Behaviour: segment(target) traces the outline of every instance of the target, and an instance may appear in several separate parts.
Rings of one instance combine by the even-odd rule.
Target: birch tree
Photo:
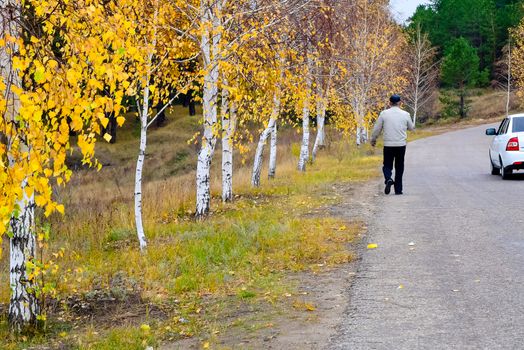
[[[313,93],[314,68],[317,63],[318,57],[318,48],[315,42],[314,37],[316,33],[316,23],[315,16],[321,8],[320,3],[314,1],[304,7],[303,11],[295,13],[293,17],[298,30],[295,40],[298,40],[298,52],[302,57],[297,57],[298,61],[302,63],[303,66],[299,68],[297,74],[304,78],[299,83],[300,89],[298,92],[298,100],[300,104],[302,124],[302,138],[297,169],[302,172],[306,171],[307,164],[310,160],[310,137],[311,105],[314,100]]]
[[[298,95],[299,76],[297,73],[303,63],[303,56],[299,54],[299,48],[303,46],[301,41],[297,38],[298,34],[292,18],[299,16],[309,3],[308,1],[298,1],[278,8],[279,12],[273,15],[279,23],[271,28],[265,38],[257,42],[257,54],[254,66],[258,67],[252,89],[258,92],[257,120],[263,124],[258,141],[254,158],[251,184],[255,187],[260,186],[265,147],[269,139],[270,146],[269,151],[269,160],[268,179],[276,177],[278,142],[278,124],[283,122],[281,116],[284,101],[290,96]]]
[[[222,198],[223,202],[231,202],[233,199],[233,151],[234,136],[236,125],[236,103],[230,99],[230,94],[228,88],[225,86],[222,89],[221,119],[222,117]],[[227,85],[228,83],[227,79],[224,79],[223,84]]]
[[[194,49],[186,36],[178,34],[188,26],[173,9],[170,4],[162,0],[139,1],[121,0],[107,5],[113,18],[117,16],[126,19],[125,31],[135,34],[124,42],[123,50],[127,61],[127,67],[130,72],[128,94],[135,97],[140,123],[140,136],[139,149],[135,171],[135,187],[134,191],[135,213],[135,222],[140,249],[144,250],[147,244],[142,215],[142,187],[144,167],[146,156],[148,130],[179,95],[186,92],[193,79],[189,69],[184,63],[190,62],[194,53]],[[118,34],[126,38],[126,33],[122,32]],[[169,23],[176,23],[176,27],[167,25]],[[155,112],[152,106],[160,106]]]
[[[36,282],[37,272],[30,267],[35,265],[35,207],[41,207],[46,218],[56,211],[64,214],[64,207],[53,199],[53,185],[64,185],[72,175],[65,162],[66,156],[71,149],[70,132],[76,133],[78,147],[82,153],[84,164],[99,165],[93,160],[95,142],[106,125],[106,113],[118,113],[122,108],[119,102],[123,93],[121,82],[127,77],[119,56],[110,48],[119,47],[117,38],[102,29],[104,22],[99,15],[104,11],[98,4],[60,4],[53,1],[47,2],[25,1],[23,8],[16,0],[3,0],[0,4],[0,19],[1,23],[0,42],[0,132],[6,142],[0,144],[0,235],[10,231],[10,279],[11,295],[9,311],[9,321],[12,329],[18,332],[34,326],[41,311],[37,297],[39,291]],[[104,90],[105,85],[117,99],[113,101]]]
[[[313,59],[309,50],[309,44],[305,51],[306,63],[304,70],[305,81],[303,87],[303,94],[301,98],[302,112],[302,138],[298,166],[298,170],[303,172],[306,171],[306,166],[310,156],[309,150],[310,146],[310,115],[311,111],[310,109],[311,99],[312,79]]]
[[[37,317],[40,312],[40,306],[34,291],[34,281],[29,278],[29,272],[26,263],[36,256],[36,246],[34,212],[35,202],[33,193],[26,192],[27,184],[27,179],[21,174],[20,188],[22,193],[18,195],[9,222],[11,232],[10,245],[10,278],[11,294],[8,319],[15,331],[20,331],[29,326],[36,326]],[[0,104],[3,117],[4,130],[7,123],[14,124],[20,111],[20,98],[14,91],[22,89],[22,82],[14,66],[14,57],[19,54],[19,46],[16,41],[21,37],[21,28],[19,24],[21,17],[21,4],[11,0],[1,0],[0,5],[0,22],[2,46],[0,50],[0,64],[2,99]],[[23,140],[17,140],[15,135],[11,133],[4,133],[7,138],[6,144],[2,145],[2,156],[7,154],[7,165],[0,159],[1,167],[10,169],[16,167],[16,157],[11,155],[15,147],[19,148],[19,152],[26,154],[30,151],[27,143]],[[0,229],[2,233],[5,229],[5,222]]]
[[[512,57],[512,65],[511,72],[512,78],[518,99],[521,106],[524,106],[524,20],[513,30],[512,35],[513,44]]]
[[[427,33],[422,32],[420,23],[418,23],[412,36],[410,44],[408,48],[407,57],[409,76],[409,82],[403,96],[406,104],[413,113],[413,118],[415,125],[418,119],[419,112],[431,101],[435,94],[437,88],[439,75],[439,64],[436,59],[437,49],[432,46]]]
[[[495,63],[495,71],[497,79],[497,84],[498,88],[504,91],[506,95],[505,104],[505,108],[506,116],[508,116],[510,111],[511,103],[511,98],[514,86],[513,78],[512,74],[513,64],[513,45],[511,35],[508,41],[508,44],[502,49],[502,56],[500,60]]]
[[[350,20],[344,41],[346,47],[345,54],[339,58],[342,72],[339,84],[339,92],[350,107],[356,126],[355,134],[357,146],[367,142],[368,127],[374,118],[378,110],[384,107],[388,95],[402,90],[405,80],[402,64],[398,60],[405,44],[405,39],[388,12],[385,1],[377,0],[370,1],[364,0],[357,0],[350,4],[344,2],[342,10]],[[353,123],[350,119],[342,123]]]
[[[336,8],[334,2],[330,1],[321,2],[320,9],[320,13],[316,18],[316,29],[315,44],[318,49],[319,55],[317,66],[316,86],[317,90],[316,101],[316,112],[317,132],[312,152],[311,160],[314,162],[317,156],[319,150],[325,146],[325,125],[326,113],[329,101],[332,82],[337,73],[335,55],[337,44],[339,37],[338,32],[344,28],[337,28],[334,21]]]
[[[270,155],[269,178],[274,177],[276,172],[277,144],[277,126],[281,110],[283,94],[282,87],[284,83],[284,68],[285,61],[283,57],[284,53],[280,52],[275,55],[272,61],[275,66],[269,71],[269,75],[262,80],[268,84],[263,84],[265,88],[262,88],[262,83],[259,87],[261,91],[265,90],[266,104],[269,108],[261,106],[258,110],[263,120],[266,114],[270,114],[268,120],[264,122],[264,128],[260,135],[255,154],[252,173],[252,178],[251,182],[254,187],[260,186],[264,150],[268,140],[270,137]],[[259,69],[258,77],[262,77],[262,73]]]

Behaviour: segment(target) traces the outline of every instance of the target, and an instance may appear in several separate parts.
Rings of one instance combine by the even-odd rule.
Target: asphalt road
[[[377,201],[377,211],[369,226],[368,243],[378,243],[377,250],[365,250],[354,282],[348,292],[351,306],[327,349],[524,349],[524,175],[515,175],[513,180],[504,181],[498,176],[490,176],[488,158],[489,137],[483,135],[487,125],[454,132],[413,142],[408,145],[404,196],[380,195]],[[377,185],[377,191],[383,191],[383,185]]]

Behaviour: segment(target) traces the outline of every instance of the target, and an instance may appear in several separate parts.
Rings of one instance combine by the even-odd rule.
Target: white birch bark
[[[143,168],[146,154],[147,140],[147,131],[149,104],[149,96],[150,92],[149,83],[149,72],[146,81],[146,85],[143,92],[144,98],[142,112],[140,117],[141,123],[140,145],[135,174],[135,189],[134,193],[135,207],[135,220],[138,238],[141,250],[144,251],[147,246],[147,242],[144,231],[142,215],[142,186]]]
[[[215,149],[217,137],[216,135],[217,115],[217,102],[219,71],[218,62],[218,47],[221,39],[220,34],[215,34],[211,39],[210,37],[220,24],[217,15],[218,15],[207,1],[202,1],[202,15],[205,28],[204,28],[201,40],[201,49],[203,57],[205,74],[204,78],[203,97],[202,101],[203,105],[203,111],[204,129],[201,148],[198,157],[196,180],[196,186],[197,190],[196,199],[196,211],[195,215],[197,219],[202,219],[209,214],[211,198],[210,177],[210,171],[211,163]],[[209,25],[212,25],[212,31],[209,30]]]
[[[233,136],[236,125],[236,109],[235,104],[229,101],[229,93],[225,87],[222,91],[222,106],[221,110],[222,120],[222,198],[223,202],[231,202],[233,199]]]
[[[34,212],[35,203],[34,196],[28,197],[24,190],[23,198],[17,202],[17,212],[11,214],[10,227],[12,235],[10,239],[10,252],[9,277],[11,294],[8,315],[8,319],[11,329],[18,333],[30,328],[36,327],[37,317],[40,312],[40,304],[35,293],[35,282],[29,278],[27,266],[27,262],[31,261],[36,255],[36,248]],[[19,38],[21,30],[17,24],[20,17],[21,6],[19,2],[14,0],[0,0],[0,38],[7,34]],[[0,48],[0,76],[4,84],[21,87],[21,81],[13,66],[12,58],[18,51],[16,44],[8,44]],[[20,105],[19,97],[8,88],[3,97],[7,103],[4,118],[14,120],[19,113]],[[11,156],[12,146],[14,136],[8,136],[7,145],[9,167],[15,166],[16,159]],[[28,151],[29,147],[21,141],[21,151]],[[22,190],[26,187],[27,179],[21,184]]]
[[[278,141],[278,123],[275,121],[274,125],[271,131],[270,142],[270,152],[269,163],[268,178],[271,179],[275,178],[276,174],[277,159]]]
[[[270,164],[270,174],[272,167],[275,173],[276,171],[276,128],[278,116],[280,115],[281,100],[279,88],[278,88],[274,95],[273,100],[273,107],[270,119],[267,126],[261,135],[257,147],[255,155],[253,168],[252,175],[252,186],[259,187],[261,182],[261,175],[263,160],[263,156],[264,150],[268,137],[274,133],[274,142],[272,137],[272,148],[274,143],[275,148],[270,156],[270,162],[272,162],[271,157],[272,156],[275,158],[273,160],[274,164]]]
[[[142,189],[143,169],[146,155],[148,122],[149,113],[150,83],[152,71],[153,57],[153,52],[156,46],[157,40],[157,28],[158,6],[158,0],[155,4],[154,20],[153,25],[154,25],[153,36],[150,50],[148,53],[146,64],[146,74],[144,78],[143,99],[142,111],[140,115],[141,127],[139,152],[135,174],[135,188],[134,192],[135,210],[135,222],[140,248],[143,253],[147,247],[147,241],[143,224],[143,214]]]
[[[310,92],[312,83],[311,72],[311,60],[308,56],[308,68],[306,74],[306,95],[303,102],[302,127],[303,131],[303,135],[298,166],[298,170],[303,172],[306,171],[306,165],[309,160],[310,154],[309,155],[310,133]]]
[[[325,147],[325,127],[326,105],[325,100],[323,96],[319,98],[317,106],[317,133],[312,153],[312,161],[314,162],[316,158],[319,149]]]
[[[281,110],[281,106],[282,92],[280,83],[278,83],[276,92],[273,98],[273,108],[272,115],[275,120],[270,136],[270,153],[269,158],[268,179],[274,179],[276,176],[277,161],[278,143],[278,119],[280,115]],[[283,57],[279,51],[276,56],[278,61],[280,65],[280,82],[284,77],[284,68],[286,60],[284,55]],[[258,182],[260,182],[260,174],[258,174]]]
[[[361,146],[363,144],[367,142],[366,127],[365,129],[363,113],[364,109],[360,103],[360,101],[357,102],[355,102],[355,112],[357,121],[356,138],[356,142],[357,146]]]
[[[35,205],[34,196],[28,198],[24,193],[24,199],[18,202],[19,212],[17,216],[13,215],[10,222],[10,226],[12,231],[12,237],[10,241],[10,279],[11,293],[8,318],[11,328],[16,332],[21,332],[28,328],[36,326],[37,321],[37,317],[40,313],[40,305],[35,293],[35,282],[29,279],[27,266],[26,263],[34,259],[36,255],[36,248],[34,212]]]
[[[252,175],[252,186],[256,187],[260,187],[260,182],[263,160],[263,155],[265,146],[268,138],[271,134],[275,127],[276,123],[276,119],[272,117],[269,122],[268,125],[262,133],[260,137],[255,156]]]

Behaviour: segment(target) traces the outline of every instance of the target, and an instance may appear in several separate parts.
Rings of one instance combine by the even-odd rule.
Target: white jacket
[[[409,113],[396,106],[395,106],[380,113],[379,117],[375,125],[372,136],[371,141],[375,143],[383,129],[384,131],[384,146],[389,147],[399,147],[406,146],[407,142],[407,130],[414,130],[414,125]]]

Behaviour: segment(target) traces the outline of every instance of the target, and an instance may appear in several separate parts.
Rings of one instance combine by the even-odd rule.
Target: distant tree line
[[[456,94],[457,102],[445,94],[441,98],[445,111],[452,111],[447,114],[458,114],[462,117],[467,116],[467,92],[470,87],[500,87],[501,77],[507,77],[505,73],[500,71],[501,61],[506,62],[508,49],[511,44],[511,29],[517,27],[524,16],[524,0],[434,0],[428,5],[422,5],[418,7],[408,26],[414,34],[418,27],[425,33],[433,46],[437,48],[436,60],[441,62],[441,70],[439,83],[441,87],[450,88]]]

